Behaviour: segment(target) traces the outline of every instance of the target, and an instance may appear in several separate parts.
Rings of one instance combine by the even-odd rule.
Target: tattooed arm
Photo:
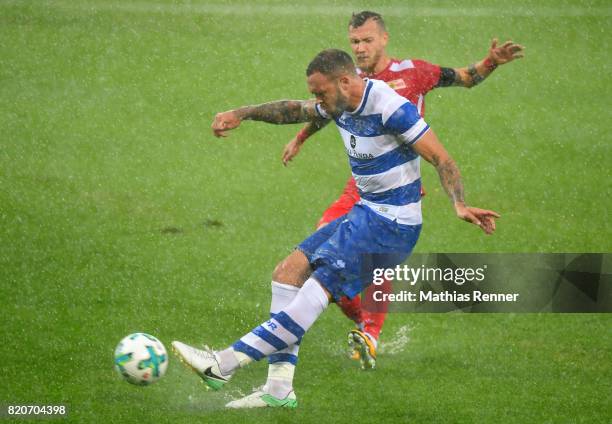
[[[243,120],[250,120],[261,121],[274,124],[290,124],[302,122],[315,121],[323,120],[315,110],[316,101],[313,99],[304,101],[290,100],[286,100],[271,102],[253,106],[247,106],[217,114],[212,124],[212,129],[215,136],[220,137],[226,137],[225,132],[238,127]]]
[[[450,68],[442,67],[440,77],[436,87],[455,86],[461,86],[470,88],[482,82],[499,66],[510,62],[523,56],[524,47],[511,41],[507,41],[502,46],[497,46],[498,39],[493,39],[488,55],[482,60],[462,68]]]
[[[464,205],[465,201],[464,190],[460,172],[452,158],[439,141],[431,128],[413,147],[416,152],[435,167],[438,173],[442,186],[454,205]]]
[[[496,212],[488,210],[467,206],[465,203],[463,183],[462,182],[460,172],[454,161],[437,138],[432,129],[429,129],[416,143],[412,145],[413,150],[436,168],[440,178],[441,184],[452,201],[457,215],[461,219],[479,226],[486,234],[492,234],[495,230],[495,218],[501,217]]]

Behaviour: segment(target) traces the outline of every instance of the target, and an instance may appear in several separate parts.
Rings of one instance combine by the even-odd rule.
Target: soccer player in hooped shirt
[[[490,234],[495,230],[497,212],[466,206],[459,169],[413,105],[382,81],[362,79],[358,75],[350,55],[340,50],[331,49],[320,52],[310,63],[306,72],[309,90],[317,99],[302,101],[280,101],[245,107],[217,114],[212,125],[215,136],[225,136],[227,131],[238,127],[243,120],[253,120],[279,124],[286,124],[332,118],[340,131],[361,198],[348,214],[333,221],[307,238],[277,266],[273,273],[270,319],[253,329],[227,348],[219,351],[201,350],[178,341],[172,343],[175,353],[213,389],[221,389],[238,369],[265,357],[269,360],[268,377],[265,385],[250,395],[225,405],[234,408],[273,407],[297,407],[297,398],[293,388],[293,380],[301,339],[331,301],[360,293],[372,280],[373,268],[392,267],[403,262],[415,247],[421,228],[422,220],[420,205],[420,156],[434,166],[459,218],[480,227],[485,233]]]
[[[498,47],[495,39],[486,58],[472,65],[461,68],[450,68],[437,66],[422,60],[401,60],[389,57],[385,50],[388,40],[388,36],[382,16],[369,10],[352,15],[349,25],[349,39],[360,76],[384,81],[399,94],[413,103],[422,117],[425,110],[424,95],[435,88],[453,86],[473,87],[487,78],[496,67],[523,56],[523,47],[510,41]],[[349,344],[352,348],[352,358],[361,360],[363,369],[373,368],[375,364],[377,343],[386,315],[386,304],[372,301],[373,286],[362,297],[356,296],[351,299],[345,297],[339,300],[338,304],[345,315],[356,323],[358,328],[349,332]],[[353,205],[359,201],[360,195],[354,179],[350,177],[341,195],[323,214],[317,225],[318,228],[349,212]],[[285,165],[297,155],[301,146],[308,137],[323,127],[328,121],[308,123],[284,149],[282,159]],[[377,290],[389,291],[391,287],[390,282],[386,281]]]

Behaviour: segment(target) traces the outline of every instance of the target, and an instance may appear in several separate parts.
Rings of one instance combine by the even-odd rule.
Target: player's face
[[[384,56],[384,52],[388,39],[388,34],[380,28],[376,21],[369,19],[364,24],[357,28],[349,27],[349,39],[356,63],[359,68],[366,72],[372,72],[378,63]]]
[[[307,81],[309,90],[316,98],[322,108],[330,115],[336,117],[341,115],[348,107],[348,96],[346,84],[342,82],[346,78],[334,78],[328,77],[318,72],[316,72],[308,77]]]

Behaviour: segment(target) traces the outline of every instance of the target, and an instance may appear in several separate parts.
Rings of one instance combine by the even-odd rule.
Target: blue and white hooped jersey
[[[380,215],[404,225],[415,225],[422,224],[421,206],[421,181],[419,156],[411,147],[429,128],[414,105],[398,94],[383,81],[365,79],[366,85],[365,91],[359,107],[353,112],[346,111],[339,117],[334,119],[344,142],[350,165],[361,199],[360,203],[367,206]],[[325,111],[317,104],[317,112],[324,118],[330,118]]]

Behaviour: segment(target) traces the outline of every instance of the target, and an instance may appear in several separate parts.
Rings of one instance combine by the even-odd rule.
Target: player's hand
[[[294,157],[298,155],[299,152],[302,145],[298,140],[296,135],[289,143],[285,145],[282,155],[282,161],[284,166],[287,166],[288,162],[290,162]]]
[[[239,126],[242,121],[234,111],[226,111],[228,112],[217,113],[211,126],[211,127],[215,136],[218,137],[227,137],[226,132]]]
[[[497,46],[498,41],[495,37],[492,41],[489,51],[488,57],[493,63],[497,65],[501,65],[512,61],[516,59],[524,57],[524,47],[511,41],[506,41],[502,46]]]
[[[459,218],[478,226],[487,234],[491,234],[495,231],[496,227],[495,219],[500,217],[499,213],[492,211],[468,206],[458,203],[455,206],[456,213]]]

